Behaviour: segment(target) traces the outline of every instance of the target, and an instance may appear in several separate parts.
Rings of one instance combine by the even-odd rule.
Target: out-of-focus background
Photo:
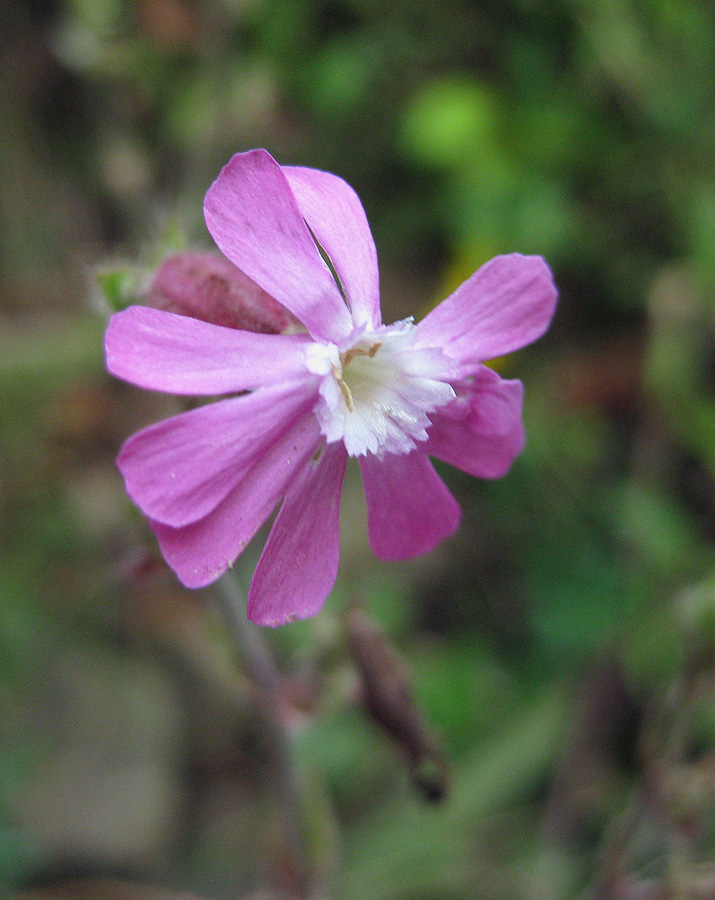
[[[300,892],[286,837],[268,727],[246,673],[236,662],[213,594],[185,592],[157,557],[150,531],[125,496],[113,459],[123,437],[180,407],[112,380],[103,370],[101,340],[107,310],[95,278],[98,265],[114,279],[126,262],[140,283],[169,251],[211,246],[200,215],[203,193],[232,153],[263,145],[281,162],[323,168],[345,177],[362,197],[380,253],[385,321],[425,312],[489,257],[511,251],[543,254],[553,267],[561,298],[553,329],[538,344],[496,364],[504,374],[525,381],[528,446],[505,480],[482,484],[446,467],[439,469],[465,509],[461,532],[424,559],[401,565],[380,564],[368,552],[359,479],[352,471],[345,491],[341,578],[320,617],[264,635],[284,674],[285,718],[296,761],[311,874],[327,896],[349,900],[422,900],[715,897],[715,317],[715,16],[710,0],[395,0],[26,0],[5,0],[0,18],[0,884],[24,897],[286,897]],[[361,704],[358,671],[345,639],[345,609],[355,599],[406,661],[416,704],[450,764],[449,791],[435,803],[442,768],[414,777],[400,747]],[[237,569],[244,584],[260,548],[260,540]]]

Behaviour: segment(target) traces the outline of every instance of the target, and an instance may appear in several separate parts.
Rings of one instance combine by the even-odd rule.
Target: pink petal
[[[419,346],[438,346],[451,357],[464,364],[479,363],[516,350],[534,341],[546,331],[554,311],[557,295],[549,268],[541,257],[512,254],[495,258],[484,265],[419,323]]]
[[[230,328],[255,332],[279,334],[298,324],[294,317],[274,299],[254,283],[239,269],[223,256],[214,252],[186,252],[171,256],[164,260],[153,278],[144,301],[149,306]]]
[[[460,522],[460,507],[434,469],[426,454],[420,449],[405,455],[386,454],[382,460],[371,454],[359,458],[367,504],[369,546],[379,558],[387,560],[401,560],[428,552],[441,540],[455,532]]]
[[[341,178],[323,171],[297,167],[283,167],[284,172],[302,213],[315,237],[330,258],[345,291],[356,324],[377,327],[381,325],[377,252],[363,207],[355,191]]]
[[[133,306],[111,317],[105,338],[107,368],[114,375],[144,388],[186,395],[210,395],[241,391],[301,377],[307,370],[304,359],[304,351],[310,341],[307,335],[276,335],[234,330],[172,313],[141,306]]]
[[[497,478],[504,475],[524,446],[524,432],[521,415],[522,409],[523,386],[520,381],[500,379],[498,375],[484,367],[479,375],[471,384],[455,385],[458,397],[453,403],[431,416],[433,422],[425,448],[426,452],[475,476],[483,478]]]
[[[151,522],[164,557],[184,585],[190,588],[202,587],[216,580],[231,566],[267,518],[301,468],[308,463],[320,441],[320,435],[317,423],[313,416],[306,416],[287,431],[256,462],[218,507],[205,518],[181,528],[174,528],[158,522]]]
[[[336,579],[339,560],[339,517],[340,495],[348,455],[341,443],[326,448],[318,462],[309,464],[288,492],[274,524],[254,574],[248,598],[248,618],[261,625],[278,625],[313,615],[319,611]]]
[[[336,340],[347,335],[352,327],[352,319],[328,268],[321,258],[281,168],[265,150],[255,150],[234,156],[224,168],[206,195],[203,209],[208,229],[224,255],[251,279],[295,315],[315,338]]]
[[[204,406],[157,423],[139,432],[126,441],[116,462],[125,479],[127,492],[144,513],[153,519],[174,527],[181,527],[204,517],[216,507],[255,464],[297,419],[309,412],[317,394],[313,381],[261,389],[253,393]]]

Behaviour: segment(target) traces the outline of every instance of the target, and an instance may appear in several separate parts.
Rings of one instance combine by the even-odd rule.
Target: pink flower
[[[348,456],[358,457],[366,495],[369,539],[373,552],[382,559],[399,560],[427,552],[458,528],[461,509],[429,461],[430,454],[482,479],[502,476],[523,447],[522,383],[503,379],[482,363],[536,340],[548,327],[557,298],[550,271],[542,259],[515,254],[491,259],[417,325],[410,318],[388,326],[381,323],[376,250],[360,200],[346,182],[324,171],[279,166],[267,152],[258,150],[234,156],[206,194],[206,224],[222,253],[256,285],[302,322],[305,333],[269,334],[240,330],[159,309],[134,306],[111,317],[106,337],[107,367],[113,374],[142,387],[184,395],[235,395],[162,421],[134,435],[124,445],[117,460],[130,496],[150,519],[165,558],[186,586],[197,588],[212,582],[228,569],[283,497],[283,502],[253,576],[248,599],[248,616],[257,623],[275,625],[317,613],[337,576],[339,499]]]

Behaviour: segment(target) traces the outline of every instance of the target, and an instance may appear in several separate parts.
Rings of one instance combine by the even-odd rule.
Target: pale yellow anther
[[[354,358],[361,356],[365,356],[372,359],[376,354],[381,346],[381,342],[376,342],[368,348],[356,347],[350,349],[340,354],[340,366],[333,364],[332,368],[333,374],[337,382],[344,399],[347,408],[349,412],[354,412],[355,406],[351,390],[343,378],[343,371]]]
[[[377,342],[368,349],[358,347],[352,348],[340,355],[341,363],[343,367],[347,366],[351,360],[358,356],[366,356],[372,359],[376,354],[381,346],[381,342]]]
[[[333,343],[316,343],[314,350],[306,353],[307,370],[321,378],[320,399],[315,408],[321,430],[328,444],[342,441],[348,454],[353,457],[384,453],[407,454],[428,437],[428,430],[432,424],[429,414],[452,401],[456,391],[443,377],[450,364],[438,351],[431,348],[424,349],[416,345],[417,331],[411,319],[388,326],[380,326],[370,333],[362,326],[355,332],[352,345],[344,344],[342,348]]]
[[[353,412],[355,408],[353,398],[350,389],[342,377],[342,369],[334,365],[333,367],[333,374],[337,382],[349,411]]]

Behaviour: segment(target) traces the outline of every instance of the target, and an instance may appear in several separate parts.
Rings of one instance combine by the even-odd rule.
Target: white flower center
[[[350,456],[387,453],[406,454],[416,447],[416,442],[427,440],[427,430],[431,424],[428,414],[453,400],[456,392],[446,380],[449,362],[439,350],[415,349],[416,328],[411,319],[369,332],[360,329],[346,348],[341,349],[334,343],[315,343],[308,348],[306,363],[309,370],[322,377],[315,412],[323,434],[329,443],[342,440]]]

